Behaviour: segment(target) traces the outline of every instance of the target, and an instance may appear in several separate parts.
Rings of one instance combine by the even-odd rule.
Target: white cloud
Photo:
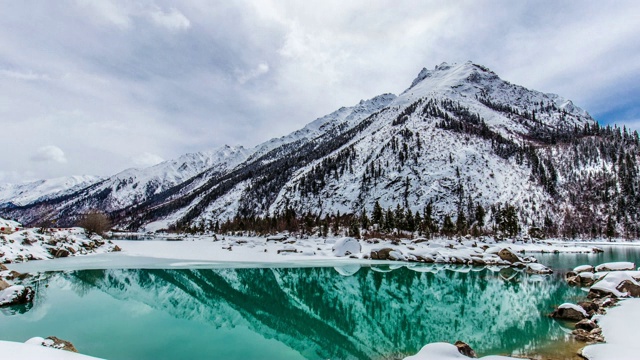
[[[158,7],[152,10],[150,14],[151,18],[155,24],[166,28],[173,31],[178,31],[185,30],[191,27],[191,23],[189,19],[183,14],[175,8],[171,8],[166,12]]]
[[[130,8],[127,4],[110,0],[102,0],[98,1],[90,0],[76,0],[77,4],[89,11],[92,20],[113,25],[120,28],[129,28],[132,22],[131,17]]]
[[[0,72],[1,75],[10,78],[20,80],[31,81],[46,80],[50,80],[49,76],[45,74],[40,74],[30,71],[25,72],[5,69],[1,69]]]
[[[64,151],[58,147],[53,145],[44,146],[39,148],[33,156],[32,154],[31,160],[37,162],[46,162],[67,163],[67,159],[66,159]]]
[[[140,154],[132,158],[133,163],[137,166],[140,167],[149,167],[160,163],[164,161],[164,159],[158,155],[147,152]]]
[[[243,84],[253,79],[265,74],[269,72],[269,67],[267,63],[260,63],[257,67],[246,72],[237,71],[238,74],[237,79],[239,83]]]

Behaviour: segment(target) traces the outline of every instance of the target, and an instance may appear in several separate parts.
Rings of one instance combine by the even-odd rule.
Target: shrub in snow
[[[333,254],[338,257],[341,257],[353,254],[357,254],[361,252],[361,245],[357,239],[351,238],[345,237],[347,238],[342,238],[336,241],[332,248]]]

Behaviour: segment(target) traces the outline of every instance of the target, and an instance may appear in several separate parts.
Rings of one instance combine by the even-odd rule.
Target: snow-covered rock
[[[608,262],[610,263],[605,263],[598,265],[595,269],[596,272],[611,271],[619,271],[634,270],[635,266],[635,264],[631,262]]]
[[[23,304],[33,301],[34,296],[34,292],[32,288],[19,285],[12,285],[5,289],[0,291],[0,306],[9,306]]]
[[[559,319],[575,321],[579,321],[583,319],[588,318],[588,314],[583,307],[575,304],[569,303],[562,303],[551,315],[551,317]]]
[[[357,254],[361,252],[362,247],[359,241],[353,238],[346,237],[338,240],[336,242],[332,247],[332,251],[335,256],[340,257]]]
[[[53,229],[39,228],[29,228],[6,235],[0,235],[0,263],[7,263],[46,259],[105,252],[117,251],[117,248],[111,243],[96,235],[89,237],[82,228]]]
[[[433,343],[425,345],[417,354],[404,358],[404,360],[439,360],[468,359],[470,358],[460,353],[457,347],[454,345],[447,343],[439,342],[441,343]],[[516,358],[494,355],[479,358],[483,360],[501,360],[514,359]]]

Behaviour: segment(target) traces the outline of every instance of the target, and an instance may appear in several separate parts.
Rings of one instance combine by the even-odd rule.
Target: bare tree
[[[103,213],[98,211],[92,210],[85,215],[78,223],[78,226],[82,227],[86,230],[88,234],[95,234],[102,235],[111,228],[111,222],[108,216]]]

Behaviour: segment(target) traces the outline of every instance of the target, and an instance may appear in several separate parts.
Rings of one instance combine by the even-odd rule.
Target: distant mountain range
[[[469,62],[451,65],[444,63],[431,70],[424,69],[401,95],[384,94],[334,112],[289,135],[263,143],[252,149],[225,147],[211,152],[191,154],[145,169],[128,170],[106,179],[89,179],[50,193],[25,190],[29,197],[0,190],[0,215],[33,224],[55,220],[61,224],[71,224],[89,210],[104,210],[120,227],[146,230],[204,228],[228,219],[276,216],[286,211],[323,217],[333,214],[352,214],[371,213],[376,203],[385,209],[401,207],[405,212],[422,213],[427,204],[431,204],[436,221],[465,214],[470,221],[478,204],[486,210],[483,222],[495,224],[501,211],[507,207],[515,209],[521,229],[540,228],[570,236],[581,234],[602,235],[612,230],[617,236],[640,237],[640,183],[638,175],[640,148],[637,133],[618,128],[602,127],[584,110],[558,95],[542,93],[509,83],[485,67]]]

